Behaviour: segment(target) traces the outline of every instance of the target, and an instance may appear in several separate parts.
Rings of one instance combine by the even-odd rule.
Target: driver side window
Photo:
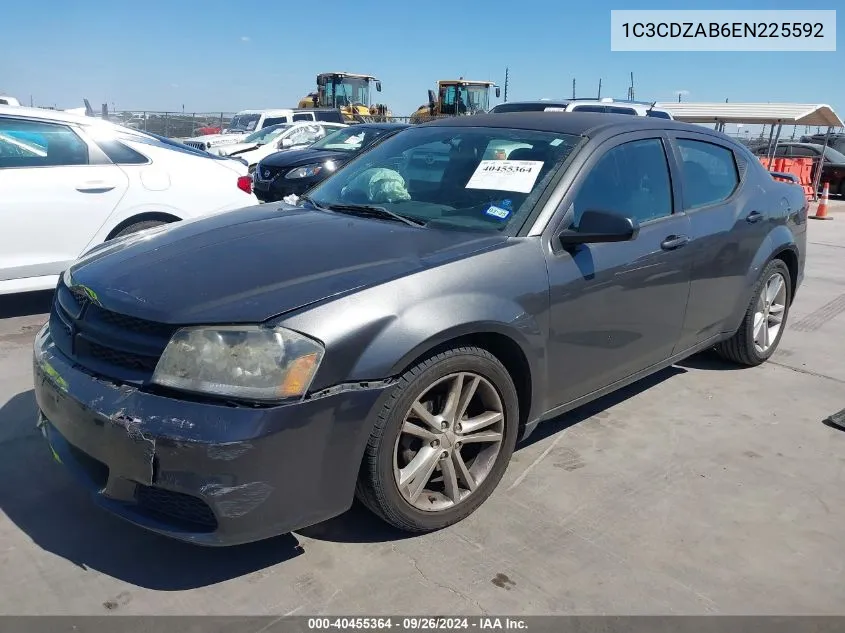
[[[574,213],[571,228],[576,229],[583,211],[605,211],[633,218],[640,223],[671,215],[673,211],[671,184],[667,159],[662,141],[658,139],[644,139],[621,144],[610,149],[591,167],[589,173],[581,183],[573,203]]]

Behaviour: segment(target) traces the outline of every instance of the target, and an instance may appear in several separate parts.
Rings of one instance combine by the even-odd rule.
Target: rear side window
[[[631,115],[636,115],[637,113],[635,109],[618,107],[606,106],[606,113],[611,113]]]
[[[313,114],[309,113],[298,113],[293,115],[293,121],[310,121],[314,120]]]
[[[672,202],[672,190],[667,159],[662,142],[658,139],[646,139],[625,143],[611,148],[592,168],[580,187],[574,201],[574,224],[576,228],[584,211],[590,210],[605,211],[635,218],[640,223],[671,215],[673,211]]]
[[[677,143],[682,157],[682,175],[686,210],[718,203],[730,197],[739,185],[739,179],[735,157],[731,150],[716,144],[688,139],[678,139]]]
[[[330,122],[343,122],[343,118],[339,111],[326,111],[324,112],[316,112],[316,120]]]
[[[58,124],[9,118],[0,118],[0,168],[67,166],[87,165],[89,160],[87,144],[74,133],[69,127]]]
[[[287,123],[289,122],[287,115],[282,117],[278,117],[266,118],[264,121],[262,128],[265,128],[273,125]],[[295,116],[293,120],[297,120]]]
[[[657,118],[667,119],[671,119],[671,116],[666,112],[655,110],[647,110],[647,116]]]
[[[606,106],[598,105],[577,105],[572,108],[572,111],[585,112],[597,112],[602,113],[606,112]]]
[[[97,145],[108,157],[113,163],[121,165],[138,164],[145,164],[150,161],[143,155],[127,146],[119,141],[113,139],[95,140]]]

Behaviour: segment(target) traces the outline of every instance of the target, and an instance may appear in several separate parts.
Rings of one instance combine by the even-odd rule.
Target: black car
[[[369,123],[352,125],[328,135],[305,149],[285,150],[270,155],[259,162],[254,173],[254,194],[263,202],[278,201],[291,194],[300,195],[322,180],[354,157],[385,137],[407,127],[409,124],[393,123]]]
[[[775,180],[746,148],[719,132],[663,119],[586,114],[517,113],[450,118],[408,128],[382,141],[313,188],[299,206],[273,203],[135,234],[96,248],[66,271],[56,290],[51,316],[34,343],[34,388],[42,431],[56,460],[79,475],[98,504],[143,527],[192,543],[222,545],[261,539],[325,520],[348,509],[356,495],[380,517],[406,531],[428,531],[450,525],[473,513],[497,487],[519,439],[527,437],[538,424],[710,347],[742,366],[760,365],[775,352],[804,273],[808,203],[800,186]]]
[[[788,141],[779,142],[775,150],[775,158],[813,158],[813,165],[811,177],[815,183],[816,173],[824,151],[824,158],[819,186],[823,188],[824,184],[828,184],[830,193],[836,195],[845,196],[845,156],[831,146],[825,147],[821,144]],[[752,149],[755,154],[762,157],[769,156],[769,147],[767,143]]]
[[[804,143],[808,143],[825,146],[825,142],[827,145],[840,153],[845,154],[845,133],[830,133],[832,134],[819,133],[800,137],[800,142]]]

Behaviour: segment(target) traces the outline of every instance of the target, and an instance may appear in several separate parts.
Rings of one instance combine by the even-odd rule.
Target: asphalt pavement
[[[518,450],[498,490],[470,519],[438,533],[410,538],[385,526],[357,505],[344,516],[290,535],[231,549],[200,549],[153,535],[96,509],[51,457],[36,429],[31,372],[31,341],[45,319],[50,294],[0,298],[0,614],[438,614],[842,614],[845,610],[845,485],[845,433],[823,422],[845,408],[845,213],[834,211],[834,221],[811,222],[807,274],[778,353],[765,366],[740,370],[705,353],[544,425]]]

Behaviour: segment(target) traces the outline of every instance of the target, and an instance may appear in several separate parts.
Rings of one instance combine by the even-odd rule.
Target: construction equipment
[[[374,76],[342,72],[328,72],[317,75],[317,91],[309,94],[299,101],[298,108],[336,108],[340,110],[347,122],[359,122],[376,120],[385,120],[392,115],[385,104],[371,104],[370,97],[370,86],[374,83],[377,92],[381,92],[381,82]]]
[[[437,84],[437,92],[429,90],[429,103],[418,108],[411,118],[411,123],[419,123],[442,116],[453,116],[485,112],[489,109],[490,89],[494,87],[496,97],[500,97],[500,88],[495,82],[466,80],[462,77],[456,80],[439,80]]]

